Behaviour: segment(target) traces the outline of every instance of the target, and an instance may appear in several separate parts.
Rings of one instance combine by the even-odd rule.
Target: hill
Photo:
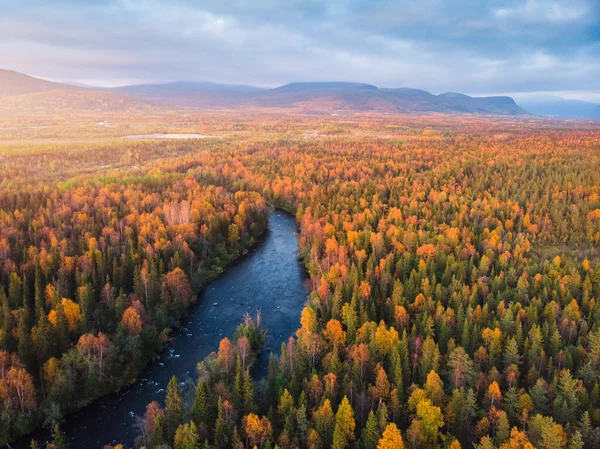
[[[524,97],[519,101],[527,110],[536,115],[559,118],[577,118],[600,119],[600,104],[578,100],[566,99],[559,96],[548,95],[542,96],[530,96]]]
[[[458,93],[447,93],[436,95],[422,90],[407,88],[380,88],[371,84],[343,82],[295,82],[271,89],[264,89],[252,86],[219,84],[207,82],[180,82],[126,86],[108,89],[76,86],[46,81],[15,72],[0,70],[0,113],[10,113],[16,115],[36,114],[103,113],[119,113],[150,110],[159,107],[201,109],[264,108],[296,109],[300,111],[320,114],[336,112],[371,112],[395,114],[422,114],[427,113],[513,115],[529,114],[509,97],[472,97]]]
[[[130,97],[114,93],[102,92],[92,89],[43,80],[15,72],[0,69],[0,115],[5,116],[54,115],[131,113],[149,111],[157,107],[138,98]]]
[[[16,72],[7,70],[0,69],[0,97],[5,97],[32,94],[57,90],[67,90],[72,91],[77,90],[81,90],[81,88],[77,87],[48,81],[36,78]]]
[[[270,108],[291,108],[311,112],[325,113],[339,111],[398,113],[407,113],[412,114],[438,112],[443,113],[468,113],[510,115],[529,114],[509,97],[471,97],[463,94],[449,93],[437,95],[421,90],[407,88],[387,89],[368,84],[344,82],[299,82],[287,84],[273,89],[262,89],[250,86],[239,86],[209,83],[191,83],[179,82],[175,83],[122,87],[109,90],[149,101],[176,107],[197,108],[226,108],[247,107]]]

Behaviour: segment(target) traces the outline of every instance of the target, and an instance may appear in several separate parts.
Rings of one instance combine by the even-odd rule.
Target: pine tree
[[[273,353],[271,351],[269,358],[267,373],[267,384],[265,392],[265,402],[267,406],[271,407],[276,405],[276,402],[279,396],[277,389],[277,381],[278,369],[276,359]]]
[[[168,383],[166,395],[166,403],[165,426],[166,437],[168,441],[172,440],[181,421],[183,410],[183,403],[182,390],[175,376],[173,376]]]
[[[241,358],[238,353],[236,357],[236,367],[233,388],[233,392],[235,401],[238,405],[242,406],[244,401],[243,397],[244,379],[244,373],[242,369],[242,363]]]
[[[364,449],[376,449],[378,442],[381,437],[377,420],[375,413],[371,410],[368,416],[367,422],[365,427],[362,432],[362,441]]]
[[[354,439],[355,422],[352,408],[346,396],[345,395],[342,401],[335,416],[335,426],[333,436],[333,440],[332,449],[346,449]]]
[[[200,445],[199,436],[195,425],[193,421],[192,422],[180,425],[177,429],[175,434],[174,441],[174,449],[200,449]]]
[[[249,369],[247,369],[244,375],[243,384],[243,405],[244,415],[254,411],[256,407],[254,401],[254,391],[252,377],[251,377]]]
[[[583,449],[584,447],[584,443],[581,434],[579,430],[576,430],[571,436],[569,441],[568,448],[569,449]]]
[[[217,418],[215,422],[214,437],[214,444],[217,449],[226,449],[228,445],[228,427],[224,415],[223,399],[219,396],[218,403],[218,409]]]
[[[322,443],[322,447],[330,447],[332,443],[332,439],[335,423],[335,419],[329,399],[325,399],[324,403],[319,408],[315,413],[315,428],[319,436]]]
[[[496,449],[492,441],[489,436],[486,436],[481,439],[480,443],[476,446],[476,449]]]
[[[505,368],[513,364],[518,366],[521,362],[521,355],[520,357],[518,346],[515,338],[508,339],[505,349],[503,359],[504,366]]]
[[[58,424],[54,424],[52,432],[52,449],[66,449],[66,446],[63,435]]]
[[[466,352],[461,346],[457,346],[449,356],[448,362],[447,364],[450,381],[454,388],[459,390],[463,385],[467,387],[471,385],[474,373],[472,360]]]
[[[208,393],[207,388],[204,382],[200,380],[196,388],[195,393],[194,401],[192,406],[191,415],[194,422],[198,425],[202,424],[200,423],[208,424],[210,416]]]
[[[547,415],[549,412],[549,408],[547,395],[546,390],[541,380],[538,380],[534,386],[530,389],[529,393],[533,402],[536,411],[543,415]]]
[[[519,394],[517,390],[514,386],[511,386],[504,396],[502,403],[504,410],[506,411],[511,422],[517,422],[519,414]]]

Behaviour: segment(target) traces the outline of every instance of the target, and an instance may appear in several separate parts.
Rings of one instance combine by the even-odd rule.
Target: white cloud
[[[535,90],[600,90],[600,48],[586,27],[600,16],[593,14],[592,6],[582,0],[564,4],[553,1],[532,0],[495,9],[474,0],[465,0],[458,9],[449,0],[424,0],[418,4],[380,1],[292,1],[283,8],[274,0],[256,0],[251,4],[238,0],[205,1],[107,0],[88,3],[71,0],[63,8],[40,1],[26,8],[14,6],[0,15],[0,60],[4,67],[50,78],[91,83],[120,84],[132,80],[164,81],[181,80],[202,80],[270,86],[296,80],[353,80],[389,87],[409,86],[439,92],[452,90],[469,93]],[[568,27],[557,34],[556,27],[568,23]]]
[[[515,20],[520,23],[535,23],[558,24],[564,24],[574,22],[586,17],[589,12],[590,7],[585,3],[574,0],[564,1],[560,2],[556,1],[528,0],[519,5],[514,7],[494,9],[494,15],[498,18],[502,19]]]

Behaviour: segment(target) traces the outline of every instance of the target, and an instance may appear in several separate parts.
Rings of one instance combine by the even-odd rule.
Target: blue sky
[[[407,1],[369,0],[221,0],[217,1],[153,0],[0,0],[0,67],[15,70],[50,79],[104,85],[181,80],[222,82],[274,86],[293,81],[321,80],[341,80],[367,82],[383,87],[417,87],[435,92],[456,91],[474,94],[556,92],[570,97],[600,101],[600,0],[496,0],[484,2],[469,0],[429,0]]]

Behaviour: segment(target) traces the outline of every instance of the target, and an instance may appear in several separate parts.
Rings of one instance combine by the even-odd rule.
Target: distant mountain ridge
[[[519,101],[527,110],[536,115],[560,118],[577,118],[600,119],[600,104],[578,100],[565,99],[559,96],[553,95],[537,95],[524,97]]]
[[[408,88],[380,88],[371,84],[346,82],[294,82],[275,88],[261,88],[252,86],[219,84],[210,82],[179,82],[125,86],[113,88],[93,88],[46,81],[15,72],[0,69],[0,112],[13,112],[21,115],[29,113],[40,114],[46,112],[121,113],[131,111],[145,111],[156,108],[222,109],[245,108],[271,108],[292,109],[310,113],[361,112],[400,114],[425,114],[430,113],[512,115],[528,115],[527,111],[520,107],[511,97],[475,97],[453,92],[435,95],[423,90]]]
[[[252,86],[235,86],[211,83],[180,83],[175,83],[138,86],[127,86],[108,90],[152,101],[156,101],[174,106],[201,108],[248,107],[275,108],[293,108],[311,112],[355,111],[362,112],[407,113],[469,113],[511,115],[528,115],[527,111],[520,107],[509,97],[472,97],[463,94],[451,93],[436,95],[422,90],[407,88],[389,89],[363,83],[341,82],[296,82],[270,89],[253,88]]]

